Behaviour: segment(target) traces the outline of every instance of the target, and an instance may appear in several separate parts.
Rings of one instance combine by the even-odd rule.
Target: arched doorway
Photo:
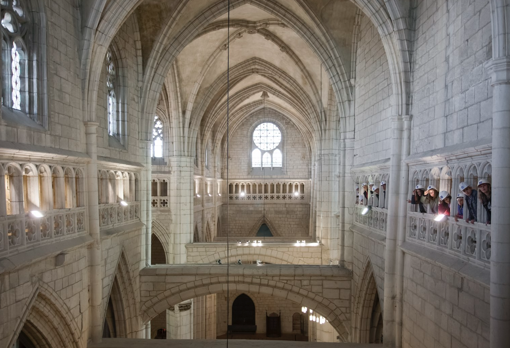
[[[250,297],[245,294],[240,294],[234,301],[232,305],[232,325],[239,326],[251,326],[255,325],[255,305],[253,301]]]
[[[151,338],[166,338],[167,332],[167,311],[165,310],[151,320]],[[153,233],[151,239],[151,264],[154,265],[163,264],[167,264],[166,256],[164,248],[159,238]]]
[[[20,334],[13,348],[38,348],[38,346],[34,344],[32,340],[23,330]]]
[[[383,343],[383,319],[381,307],[378,294],[376,292],[373,306],[370,327],[370,332],[369,343]]]

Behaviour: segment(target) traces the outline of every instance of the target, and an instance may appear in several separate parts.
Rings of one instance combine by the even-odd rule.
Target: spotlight
[[[242,245],[242,243],[243,242],[239,241],[238,240],[237,245]]]
[[[30,214],[35,218],[41,218],[45,215],[41,212],[36,210],[32,210],[31,212],[30,210]]]
[[[199,199],[201,196],[201,195],[197,193],[196,195]]]
[[[245,192],[243,191],[241,191],[240,196],[243,197],[245,196]]]
[[[371,206],[368,206],[364,208],[361,213],[362,215],[366,215],[372,208]]]
[[[302,307],[302,311],[303,313],[307,313],[307,309],[308,311],[307,307]]]
[[[298,190],[297,192],[296,190],[294,193],[295,196],[298,196],[299,194]]]
[[[219,194],[217,195],[221,197],[221,193],[217,193]]]
[[[242,263],[241,259],[238,259],[237,262],[238,265],[242,265]]]
[[[434,220],[440,222],[438,221],[442,221],[445,217],[445,216],[444,214],[440,214],[436,216]]]
[[[124,206],[128,206],[128,203],[126,201],[122,200],[120,201],[120,205],[126,207]]]
[[[222,263],[221,259],[219,259],[215,262],[219,265],[222,265]]]
[[[211,197],[212,196],[209,192],[208,196]]]
[[[256,262],[257,266],[261,266],[262,265],[262,261],[260,260],[256,260]]]

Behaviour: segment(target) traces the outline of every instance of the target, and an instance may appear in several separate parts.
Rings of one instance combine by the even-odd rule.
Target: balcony
[[[478,265],[486,268],[490,265],[491,249],[491,226],[481,223],[476,222],[472,224],[462,220],[455,222],[454,217],[447,217],[442,221],[435,221],[436,215],[408,212],[407,223],[407,241],[442,251],[461,258],[467,261],[472,261]]]
[[[61,209],[44,212],[44,216],[40,218],[36,218],[28,214],[22,214],[0,217],[0,257],[9,255],[34,248],[38,246],[47,244],[85,234],[87,230],[86,225],[86,211],[84,207],[69,209]]]
[[[235,203],[244,203],[269,201],[272,203],[310,203],[310,180],[287,180],[283,182],[279,181],[250,181],[236,180],[234,181],[229,181],[228,192],[229,201]]]
[[[129,202],[129,205],[123,206],[118,203],[110,204],[103,204],[99,206],[100,226],[101,229],[106,229],[119,226],[127,224],[131,222],[139,220],[140,216],[140,202]]]

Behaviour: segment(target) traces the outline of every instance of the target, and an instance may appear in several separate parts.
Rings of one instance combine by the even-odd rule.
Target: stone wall
[[[416,26],[414,45],[413,93],[412,116],[411,153],[417,153],[463,143],[490,138],[492,130],[492,90],[484,63],[490,59],[492,50],[490,5],[488,0],[476,1],[466,1],[462,0],[448,1],[425,0],[418,2],[415,10]]]
[[[489,305],[490,291],[488,285],[477,281],[473,278],[464,276],[453,270],[439,265],[430,260],[407,254],[405,258],[404,281],[403,347],[424,348],[436,348],[463,347],[474,348],[489,347],[489,331],[490,314]]]
[[[229,226],[229,235],[233,237],[240,237],[255,236],[259,226],[265,215],[265,219],[269,222],[268,226],[274,226],[273,236],[306,238],[309,234],[310,208],[310,204],[283,204],[256,203],[248,205],[232,205],[228,208]],[[225,204],[220,208],[221,220],[221,229],[217,236],[226,236],[227,216],[227,208]]]
[[[282,134],[283,151],[283,175],[276,175],[270,177],[280,177],[298,179],[308,179],[311,175],[311,161],[309,145],[306,139],[293,122],[285,116],[278,112],[269,108],[265,108],[255,112],[234,131],[229,141],[229,148],[230,164],[229,175],[230,179],[256,178],[259,179],[264,176],[259,175],[255,176],[251,174],[251,169],[252,133],[257,125],[265,121],[273,122],[279,127]],[[224,171],[222,177],[226,179],[226,172]]]
[[[389,157],[391,132],[390,111],[390,97],[392,92],[389,67],[384,48],[377,29],[367,17],[363,16],[361,20],[356,64],[355,107],[355,136],[354,165],[382,160]]]

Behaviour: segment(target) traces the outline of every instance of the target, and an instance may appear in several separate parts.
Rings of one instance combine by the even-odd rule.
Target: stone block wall
[[[469,1],[461,0],[447,1],[426,0],[417,2],[417,7],[414,11],[416,22],[414,63],[412,93],[413,95],[411,149],[412,154],[482,139],[490,138],[492,131],[492,91],[488,74],[483,64],[492,57],[491,20],[489,0]]]
[[[445,348],[454,347],[481,348],[490,347],[489,340],[490,304],[489,306],[490,291],[488,285],[462,275],[451,269],[438,265],[430,260],[407,254],[405,258],[404,279],[403,347],[424,348]]]
[[[358,35],[358,45],[356,65],[355,106],[355,134],[354,165],[382,160],[389,157],[391,132],[390,111],[390,98],[392,91],[389,67],[382,41],[376,28],[367,16],[363,16],[361,20],[360,31]]]
[[[233,237],[246,237],[251,236],[255,237],[260,223],[264,217],[269,222],[268,226],[274,226],[273,236],[305,238],[309,236],[310,204],[282,204],[256,203],[248,205],[230,205],[228,210],[229,228],[229,235]],[[220,209],[220,216],[221,230],[218,231],[218,236],[226,236],[227,220],[227,208],[224,204]]]

